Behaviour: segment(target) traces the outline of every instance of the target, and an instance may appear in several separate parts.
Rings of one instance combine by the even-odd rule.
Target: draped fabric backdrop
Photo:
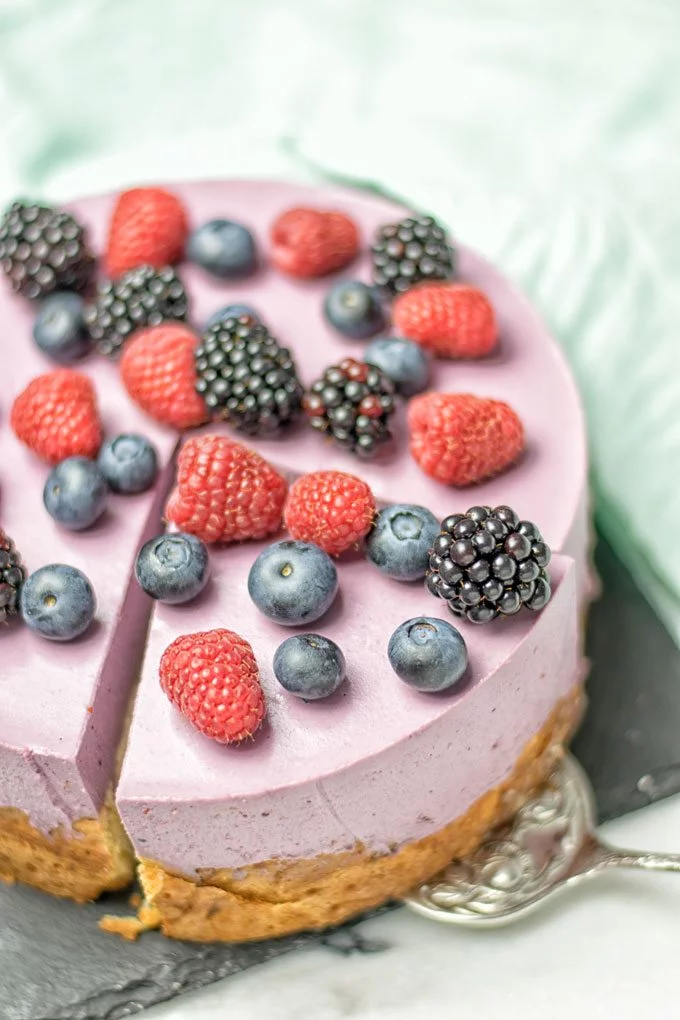
[[[494,260],[530,296],[563,344],[578,377],[589,420],[595,499],[600,523],[680,642],[680,353],[680,205],[676,198],[680,156],[680,3],[668,0],[327,0],[0,0],[0,201],[19,193],[57,200],[143,181],[242,175],[338,179],[389,191],[444,218],[456,235]]]

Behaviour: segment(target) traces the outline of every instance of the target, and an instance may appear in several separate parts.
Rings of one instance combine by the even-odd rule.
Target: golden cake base
[[[202,871],[199,882],[167,872],[158,862],[142,859],[137,870],[146,900],[137,918],[104,918],[100,927],[132,940],[148,928],[160,928],[165,935],[185,940],[238,942],[269,938],[304,930],[326,928],[397,897],[434,875],[453,859],[469,855],[492,829],[510,818],[547,778],[556,758],[580,721],[585,700],[580,684],[556,705],[542,729],[527,743],[507,780],[478,799],[465,813],[440,830],[387,855],[373,856],[359,845],[349,852],[296,861],[265,861],[237,871],[221,869]]]
[[[0,807],[0,879],[10,883],[19,881],[59,897],[67,897],[79,902],[93,900],[103,892],[124,888],[133,881],[135,861],[131,846],[112,803],[112,798],[108,798],[98,818],[81,819],[75,822],[71,833],[60,828],[46,835],[31,825],[26,814],[16,808]]]

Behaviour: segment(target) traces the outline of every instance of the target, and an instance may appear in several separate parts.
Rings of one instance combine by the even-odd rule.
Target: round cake
[[[414,451],[415,397],[389,399],[391,440],[369,460],[300,417],[287,424],[288,404],[277,404],[281,429],[259,430],[233,409],[212,420],[206,394],[214,392],[210,345],[190,394],[174,394],[171,378],[152,408],[141,341],[133,328],[111,339],[111,323],[129,298],[100,286],[100,313],[91,312],[89,329],[105,355],[95,352],[72,367],[94,382],[103,436],[142,433],[155,447],[159,468],[153,487],[132,496],[112,492],[103,515],[88,529],[69,531],[50,515],[41,497],[49,470],[10,425],[10,409],[32,380],[55,366],[30,338],[34,312],[26,300],[4,291],[0,297],[5,335],[14,353],[5,366],[0,411],[0,524],[31,572],[51,563],[70,564],[88,576],[98,600],[94,623],[75,641],[49,642],[23,621],[11,619],[2,636],[3,672],[0,699],[0,875],[81,900],[130,882],[135,864],[145,899],[139,921],[109,921],[109,928],[131,936],[152,925],[177,938],[244,940],[324,927],[404,893],[456,857],[466,856],[541,783],[581,715],[583,674],[582,623],[590,592],[586,438],[578,396],[564,358],[527,302],[483,259],[456,243],[455,268],[433,260],[443,287],[461,282],[486,296],[496,318],[497,340],[484,356],[454,357],[435,343],[427,392],[503,401],[522,423],[522,453],[473,485],[444,484],[439,466]],[[256,558],[286,536],[280,517],[251,541],[214,541],[209,514],[193,531],[208,542],[211,579],[196,598],[179,605],[150,600],[135,579],[135,562],[142,545],[163,530],[164,507],[176,530],[183,485],[200,485],[200,457],[182,482],[183,443],[205,449],[233,440],[260,456],[285,487],[320,472],[349,474],[366,484],[378,511],[396,504],[417,504],[441,522],[475,508],[512,507],[520,520],[533,522],[554,554],[547,570],[553,595],[540,612],[522,611],[481,626],[454,612],[419,579],[396,581],[369,560],[361,540],[335,556],[338,591],[329,609],[311,624],[283,625],[260,612],[248,589]],[[398,335],[396,307],[415,294],[421,321],[436,314],[422,302],[427,280],[409,289],[407,276],[382,276],[394,234],[383,230],[412,214],[391,202],[346,190],[264,182],[214,182],[172,186],[192,232],[185,262],[166,254],[184,285],[196,344],[217,308],[234,304],[249,306],[294,360],[301,393],[314,394],[313,382],[348,358],[361,362],[368,339],[348,339],[331,322],[323,303],[340,279],[380,283],[385,335]],[[168,647],[187,636],[227,630],[253,651],[263,715],[249,738],[222,743],[200,730],[181,696],[174,703],[164,688],[161,662]],[[402,683],[387,652],[391,637],[406,620],[443,619],[457,628],[467,651],[465,676],[437,694]],[[285,639],[313,631],[342,650],[347,677],[329,697],[297,698],[277,680],[273,661]],[[245,226],[257,253],[245,274],[210,265],[211,249],[194,229],[221,218]],[[122,207],[116,195],[76,202],[69,209],[114,275],[113,227]],[[290,210],[307,210],[285,237],[303,236],[295,262],[281,252],[273,226]],[[174,272],[157,280],[156,300],[180,304]],[[339,216],[331,244],[308,213],[321,210]],[[189,440],[171,426],[200,407]],[[307,410],[319,421],[319,403],[305,396]],[[397,278],[404,297],[384,293]],[[445,454],[451,445],[445,432],[436,438]],[[356,233],[356,244],[348,241],[346,220]],[[297,542],[292,509],[286,519]],[[236,330],[253,327],[247,314]]]

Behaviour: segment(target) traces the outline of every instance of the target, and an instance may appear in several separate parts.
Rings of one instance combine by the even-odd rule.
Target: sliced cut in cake
[[[578,396],[563,357],[528,304],[489,263],[463,247],[455,251],[442,226],[381,199],[338,189],[239,181],[174,185],[173,231],[160,230],[168,196],[143,188],[130,205],[109,195],[73,205],[94,252],[107,251],[123,275],[101,286],[87,318],[100,350],[82,363],[100,405],[102,435],[139,432],[155,444],[161,466],[154,489],[138,495],[109,495],[107,512],[89,529],[68,532],[49,516],[40,497],[48,470],[9,428],[11,401],[49,363],[30,342],[30,311],[7,292],[0,296],[5,332],[16,344],[0,388],[0,523],[30,571],[56,560],[80,569],[92,582],[98,605],[95,623],[72,643],[47,642],[16,619],[0,635],[0,875],[83,901],[131,880],[136,859],[145,902],[138,918],[110,922],[109,928],[131,936],[151,926],[177,938],[240,941],[324,927],[396,896],[474,847],[542,782],[580,718],[584,673],[581,626],[591,592],[585,431]],[[408,581],[396,581],[367,558],[364,543],[377,509],[413,503],[453,530],[468,507],[512,507],[543,534],[511,540],[503,600],[480,606],[487,567],[479,565],[477,582],[437,553]],[[250,578],[255,560],[277,540],[314,542],[334,558],[310,583],[312,602],[325,589],[323,614],[288,606],[286,627]],[[408,686],[391,652],[391,638],[406,622],[425,619],[453,625],[467,657],[450,689],[433,694]],[[135,578],[135,557],[145,541],[164,532],[163,517],[207,544],[209,560],[185,581],[194,598],[183,604],[152,604]],[[286,638],[313,632],[332,657],[338,675],[304,699],[273,665]],[[317,472],[351,473],[361,480],[346,490],[292,509],[286,485]],[[519,578],[525,544],[553,587],[549,602],[536,595],[535,580]],[[421,346],[379,336],[367,348],[347,337],[370,334],[384,316]],[[175,478],[173,454],[180,435],[172,426],[193,429]],[[205,632],[214,658],[204,662],[185,636]],[[219,717],[224,692],[237,691],[239,719]],[[149,236],[135,233],[140,209],[149,211]],[[356,280],[329,307],[328,293],[344,280]],[[173,677],[160,662],[176,640]],[[366,492],[366,513],[342,503]],[[164,258],[179,259],[186,241],[187,261],[166,271]],[[205,554],[202,545],[186,543],[180,555]],[[21,278],[13,247],[8,269]],[[165,291],[175,304],[160,310]]]
[[[71,532],[58,525],[44,508],[42,494],[50,468],[16,438],[9,426],[10,403],[35,377],[55,368],[31,343],[31,318],[29,308],[3,292],[0,296],[4,336],[13,338],[13,357],[7,357],[3,368],[0,434],[0,514],[3,527],[12,538],[28,572],[56,562],[79,568],[91,581],[97,600],[96,620],[84,635],[72,642],[47,641],[16,619],[7,620],[0,636],[0,877],[9,881],[20,880],[59,895],[87,901],[104,890],[126,886],[133,876],[134,861],[128,839],[117,817],[112,798],[117,754],[144,646],[151,602],[133,581],[133,564],[141,542],[156,531],[169,481],[176,436],[149,421],[131,404],[112,365],[93,358],[81,369],[93,383],[106,435],[135,431],[149,437],[156,449],[161,467],[153,489],[136,495],[110,495],[105,514],[89,531]]]

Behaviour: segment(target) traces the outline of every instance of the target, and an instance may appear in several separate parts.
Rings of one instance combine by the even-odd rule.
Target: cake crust
[[[508,820],[529,796],[542,785],[582,717],[585,701],[582,685],[578,684],[556,704],[544,725],[524,747],[510,774],[501,784],[486,792],[462,815],[443,828],[388,855],[370,855],[359,844],[351,851],[320,856],[311,860],[259,862],[243,869],[202,870],[199,882],[169,872],[155,861],[141,858],[137,872],[146,898],[137,918],[104,918],[101,928],[132,940],[148,928],[160,928],[165,935],[178,939],[237,942],[275,937],[306,929],[319,929],[335,925],[391,899],[405,895],[412,887],[437,873],[453,858],[469,856],[490,830]]]
[[[47,834],[34,827],[24,812],[12,807],[0,807],[0,880],[11,883],[19,881],[58,897],[70,898],[80,903],[95,899],[103,892],[125,888],[134,879],[134,857],[130,843],[109,795],[97,818],[78,819],[70,832],[61,827]]]

